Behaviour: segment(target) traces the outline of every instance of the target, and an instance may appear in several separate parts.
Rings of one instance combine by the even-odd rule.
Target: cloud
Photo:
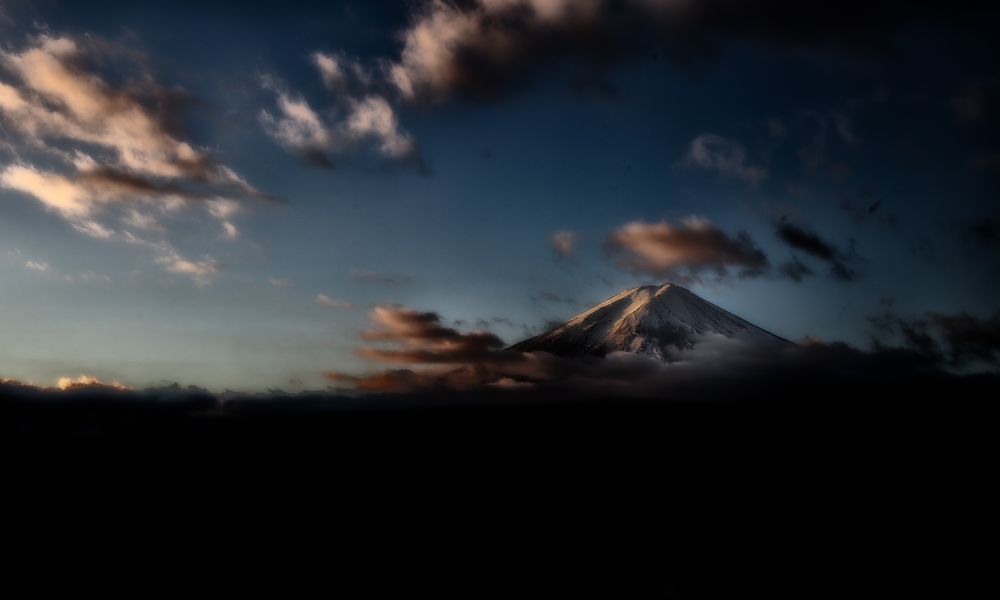
[[[868,321],[874,327],[873,344],[876,349],[891,347],[894,339],[903,348],[918,352],[926,358],[954,368],[962,369],[988,367],[995,369],[1000,368],[1000,311],[988,317],[978,317],[965,312],[950,314],[935,312],[927,312],[920,316],[900,316],[895,312],[893,299],[882,300],[883,312],[868,316]]]
[[[59,377],[56,387],[61,391],[85,389],[100,389],[118,391],[130,390],[130,388],[116,381],[105,383],[96,377],[88,375],[81,375],[77,377]]]
[[[967,240],[983,246],[995,244],[1000,237],[997,220],[991,217],[984,217],[976,220],[965,229],[963,237]]]
[[[202,260],[195,261],[187,259],[174,252],[169,252],[156,259],[158,263],[162,265],[170,272],[187,276],[191,278],[198,285],[207,285],[211,279],[218,271],[215,261],[209,258]]]
[[[113,236],[123,242],[135,246],[144,247],[153,251],[155,262],[171,273],[187,276],[198,286],[204,286],[210,283],[219,270],[216,261],[207,255],[200,260],[193,260],[185,257],[173,246],[168,242],[161,240],[150,240],[137,236],[127,230]]]
[[[18,79],[13,84],[0,81],[0,111],[9,124],[31,141],[57,151],[47,142],[60,140],[94,146],[105,151],[104,166],[113,165],[130,174],[169,179],[189,178],[200,181],[224,184],[240,184],[240,179],[232,171],[214,163],[205,153],[173,135],[165,125],[168,119],[140,100],[170,95],[170,91],[154,86],[152,90],[139,87],[113,86],[98,74],[83,68],[89,47],[67,36],[57,37],[41,35],[21,52],[0,52],[0,61]]]
[[[707,273],[720,277],[728,276],[733,269],[741,277],[761,275],[768,267],[769,263],[766,255],[744,231],[732,236],[719,229],[706,219],[694,215],[681,220],[679,225],[673,225],[665,221],[650,223],[637,221],[625,224],[610,235],[605,243],[609,252],[619,256],[619,265],[626,269],[650,274],[659,277],[670,277],[680,281],[695,279]]]
[[[316,304],[327,308],[338,309],[353,309],[354,305],[348,301],[333,298],[321,293],[316,296],[315,300]]]
[[[207,209],[210,215],[217,219],[222,227],[224,237],[229,240],[235,240],[239,234],[238,230],[231,220],[240,210],[240,204],[233,200],[226,198],[214,198],[206,202]]]
[[[371,74],[357,61],[339,54],[332,54],[320,52],[314,52],[311,57],[313,63],[319,72],[325,86],[333,92],[344,92],[355,86],[368,86],[371,82]]]
[[[338,157],[369,147],[380,157],[394,161],[421,163],[419,149],[411,136],[400,128],[396,111],[387,99],[371,89],[369,77],[360,65],[330,55],[314,53],[313,61],[328,88],[335,92],[331,108],[323,112],[336,115],[339,119],[329,122],[302,97],[289,91],[273,77],[265,76],[261,78],[262,87],[275,93],[277,114],[262,109],[259,119],[266,132],[282,146],[295,153],[314,166],[332,167]],[[344,68],[345,63],[351,65],[349,72]]]
[[[929,313],[928,318],[940,335],[952,363],[960,365],[969,362],[978,362],[1000,367],[1000,311],[989,318],[980,318],[964,312],[958,314],[950,315],[938,313]]]
[[[50,268],[49,264],[45,261],[27,260],[24,264],[25,269],[41,272],[47,272]]]
[[[342,66],[342,59],[339,57],[318,52],[312,55],[313,62],[320,73],[324,83],[331,90],[338,91],[344,88],[347,84],[347,77]]]
[[[840,50],[856,55],[887,56],[894,33],[911,22],[978,24],[983,16],[996,11],[986,0],[965,4],[962,16],[931,0],[912,2],[897,0],[872,4],[861,0],[847,0],[828,8],[803,5],[792,0],[757,0],[752,2],[725,0],[471,0],[460,2],[429,0],[417,3],[410,24],[402,33],[403,46],[399,56],[388,62],[387,77],[403,99],[438,103],[455,96],[491,100],[531,83],[543,69],[565,62],[599,75],[617,63],[647,59],[652,53],[661,54],[678,67],[690,69],[705,65],[720,55],[727,41],[740,40]]]
[[[825,343],[819,340],[763,348],[746,339],[715,334],[692,334],[692,345],[679,350],[671,363],[646,354],[616,351],[603,356],[562,356],[544,352],[522,352],[504,348],[498,338],[485,331],[466,333],[442,326],[439,315],[397,306],[379,308],[371,314],[378,327],[363,333],[364,341],[392,343],[393,349],[361,347],[359,355],[403,366],[359,375],[331,370],[323,374],[336,386],[371,392],[483,391],[487,389],[532,390],[547,394],[566,392],[574,397],[597,395],[662,397],[667,393],[692,392],[697,398],[713,385],[723,388],[770,381],[907,381],[915,375],[943,375],[941,357],[922,344],[899,347],[880,346],[865,352],[840,343]],[[995,323],[981,345],[996,357]],[[974,326],[977,337],[982,329]],[[910,339],[919,340],[919,332]]]
[[[860,258],[852,245],[848,251],[843,251],[832,244],[824,240],[816,233],[801,226],[794,224],[783,218],[776,224],[776,235],[786,244],[792,248],[800,251],[830,264],[830,273],[836,279],[847,282],[854,281],[860,277],[859,273],[848,266],[848,263],[857,262]],[[784,270],[785,274],[797,281],[802,278],[795,279],[794,273]],[[793,261],[797,263],[798,259],[794,257]]]
[[[0,80],[0,119],[21,138],[25,149],[51,157],[44,168],[22,160],[0,167],[0,187],[24,193],[70,223],[78,233],[105,240],[125,239],[123,235],[101,221],[106,212],[117,212],[127,226],[152,231],[166,231],[157,215],[169,215],[188,205],[187,200],[226,196],[234,206],[237,199],[266,197],[234,171],[181,137],[175,124],[177,109],[187,101],[182,91],[161,87],[131,53],[95,39],[42,34],[18,50],[0,50],[0,63],[9,80]],[[171,272],[207,274],[207,263],[170,260],[158,260]],[[238,231],[227,217],[222,223],[225,237],[232,239]],[[141,71],[136,79],[119,81],[117,67],[128,72]],[[217,203],[207,203],[212,215],[220,219]],[[109,57],[123,63],[109,64]]]
[[[412,278],[404,276],[397,276],[389,275],[366,269],[351,269],[351,279],[357,282],[376,284],[385,284],[392,285],[408,283],[412,281]]]
[[[574,231],[561,230],[553,233],[550,239],[552,248],[558,258],[568,258],[572,256],[574,252],[576,244],[579,239],[579,235]]]
[[[380,152],[387,157],[400,158],[411,156],[415,151],[415,147],[409,135],[401,132],[393,109],[385,99],[378,96],[368,96],[359,100],[352,101],[352,108],[351,113],[346,123],[347,130],[357,139],[370,137],[376,140]]]
[[[106,240],[110,239],[114,236],[114,232],[97,222],[90,220],[81,220],[72,223],[73,229],[85,235],[100,239]]]
[[[497,357],[496,351],[504,347],[504,342],[498,337],[486,331],[463,333],[442,324],[440,316],[432,312],[420,312],[407,307],[382,305],[371,309],[370,318],[377,327],[362,332],[362,339],[369,342],[386,342],[394,347],[388,348],[373,346],[360,348],[358,352],[360,356],[381,361],[412,364],[454,364]]]
[[[71,220],[75,220],[88,216],[92,211],[93,203],[100,197],[92,191],[59,174],[43,172],[30,165],[13,164],[6,167],[0,173],[0,185],[6,188],[22,192],[33,196],[48,208]]]
[[[767,172],[764,168],[748,164],[746,149],[739,143],[715,134],[708,133],[697,136],[691,143],[682,164],[688,166],[714,171],[724,176],[738,179],[750,185],[756,185],[767,178]]]
[[[323,150],[333,143],[333,135],[327,129],[321,118],[304,99],[292,96],[287,92],[278,89],[276,93],[276,103],[279,113],[277,117],[265,110],[261,112],[260,119],[268,134],[284,146],[298,151]]]
[[[798,257],[793,256],[789,262],[783,263],[779,269],[782,274],[795,282],[799,282],[809,276],[815,274],[810,267],[802,262]]]

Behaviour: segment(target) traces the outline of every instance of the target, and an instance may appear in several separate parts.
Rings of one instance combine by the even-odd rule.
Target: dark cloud
[[[964,235],[965,239],[980,245],[991,245],[997,242],[998,238],[998,228],[996,219],[989,217],[985,217],[977,220],[965,228]]]
[[[965,87],[953,98],[953,107],[960,118],[971,123],[980,123],[985,120],[995,119],[1000,109],[1000,84],[994,80],[984,82],[978,82]]]
[[[580,0],[573,2],[526,0],[499,2],[468,0],[460,2],[425,2],[418,4],[411,25],[403,33],[404,46],[399,58],[390,64],[390,80],[406,98],[439,101],[454,95],[490,100],[529,83],[543,66],[566,59],[597,73],[586,80],[605,81],[599,74],[621,61],[647,58],[654,53],[685,69],[706,65],[720,54],[726,38],[808,47],[837,49],[857,55],[886,56],[893,52],[891,40],[899,29],[912,23],[982,23],[976,18],[995,11],[987,1],[965,2],[961,11],[930,1],[904,2],[900,0],[873,3],[860,0],[850,0],[825,8],[788,0]]]
[[[696,279],[708,274],[719,278],[729,276],[732,270],[740,277],[758,276],[764,273],[769,265],[767,256],[744,231],[732,236],[727,234],[705,219],[698,217],[688,217],[673,225],[665,221],[650,223],[639,221],[628,223],[614,231],[607,239],[606,246],[609,253],[619,256],[619,265],[626,269],[681,281]]]
[[[421,312],[402,306],[378,306],[371,310],[370,317],[377,327],[363,332],[362,339],[369,342],[388,342],[394,347],[388,348],[376,346],[359,348],[358,354],[364,357],[382,361],[409,364],[452,364],[485,359],[497,359],[497,351],[505,346],[504,341],[489,332],[481,331],[462,333],[453,328],[444,326],[439,315],[432,312]]]
[[[831,275],[836,279],[847,282],[854,281],[859,277],[859,273],[847,265],[860,260],[852,239],[848,251],[843,251],[832,244],[822,239],[817,233],[798,225],[794,224],[783,218],[776,224],[776,235],[785,243],[792,248],[800,251],[829,264]]]
[[[137,174],[107,166],[100,166],[93,169],[82,171],[77,175],[76,181],[82,185],[101,189],[104,194],[113,195],[154,196],[164,194],[174,194],[186,197],[192,197],[197,195],[172,182],[161,184]]]
[[[867,317],[874,330],[874,346],[878,349],[885,348],[895,340],[904,348],[915,351],[928,358],[948,367],[963,368],[987,365],[995,368],[1000,367],[1000,312],[985,318],[977,317],[966,312],[951,314],[929,312],[917,317],[905,317],[896,313],[892,299],[882,299],[882,312]]]
[[[928,314],[928,320],[941,336],[951,361],[956,364],[963,364],[970,361],[987,363],[996,366],[1000,365],[1000,311],[989,318],[979,318],[963,312],[955,315],[932,313]]]
[[[781,265],[779,269],[781,274],[794,281],[799,282],[809,276],[813,275],[814,271],[797,257],[793,256],[791,260]]]
[[[841,201],[840,205],[841,209],[848,213],[856,224],[861,225],[870,220],[875,219],[879,222],[889,227],[895,227],[897,224],[895,215],[885,214],[883,207],[884,203],[883,200],[869,200],[856,203],[850,199],[846,198]]]

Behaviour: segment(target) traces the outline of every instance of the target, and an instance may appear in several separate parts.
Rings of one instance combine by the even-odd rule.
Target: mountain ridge
[[[721,336],[741,339],[753,346],[776,347],[792,343],[753,324],[748,321],[705,300],[681,286],[668,282],[658,286],[642,286],[626,289],[548,331],[513,345],[511,349],[526,352],[543,351],[558,355],[603,355],[617,351],[647,354],[668,362],[676,359],[681,352],[692,349],[699,342],[709,336]]]

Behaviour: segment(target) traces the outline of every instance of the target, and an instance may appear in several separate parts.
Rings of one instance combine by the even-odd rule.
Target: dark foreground
[[[253,591],[275,596],[406,597],[692,598],[813,597],[996,596],[998,389],[995,379],[937,379],[900,384],[768,383],[690,393],[675,401],[581,400],[533,397],[450,398],[443,404],[374,399],[337,409],[338,402],[310,399],[236,402],[221,410],[208,396],[155,401],[94,393],[63,400],[7,393],[2,402],[5,575],[29,581],[37,592],[52,585],[132,591],[139,597],[164,589],[182,593]]]

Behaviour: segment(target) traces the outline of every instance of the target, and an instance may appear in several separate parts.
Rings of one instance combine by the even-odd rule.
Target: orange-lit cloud
[[[607,249],[620,257],[619,264],[625,269],[680,279],[696,278],[705,273],[723,277],[733,270],[742,276],[758,275],[768,267],[768,258],[748,235],[742,232],[734,236],[729,235],[705,219],[693,216],[681,220],[677,226],[666,221],[650,222],[635,221],[625,224],[613,232],[607,240]]]
[[[43,34],[31,39],[23,48],[0,51],[0,65],[11,78],[0,81],[0,118],[20,139],[24,153],[50,157],[43,166],[21,158],[0,167],[0,186],[26,194],[66,220],[81,234],[108,240],[123,240],[127,231],[107,222],[108,215],[119,218],[124,227],[163,232],[165,218],[185,207],[195,205],[188,200],[208,198],[204,205],[209,215],[218,221],[226,239],[235,239],[239,233],[231,218],[237,211],[238,199],[264,196],[232,169],[214,161],[208,153],[179,137],[166,126],[165,99],[180,92],[159,87],[146,72],[139,82],[113,83],[92,67],[93,40]],[[209,270],[206,265],[166,259],[160,255],[157,261],[173,272],[192,276],[203,281]],[[110,208],[129,202],[127,210]]]

